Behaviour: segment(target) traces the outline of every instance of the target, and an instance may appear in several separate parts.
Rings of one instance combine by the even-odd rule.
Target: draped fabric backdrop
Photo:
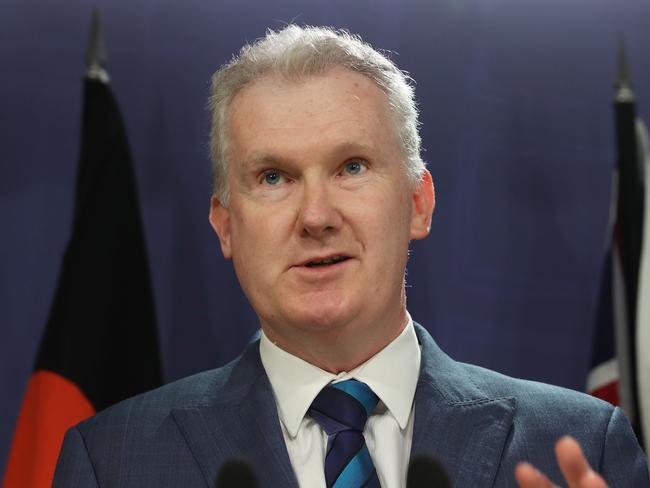
[[[209,115],[205,108],[211,73],[245,42],[290,21],[346,27],[377,46],[394,52],[394,60],[415,78],[421,112],[424,155],[436,185],[438,200],[430,238],[413,244],[408,275],[409,310],[453,357],[513,375],[582,389],[588,367],[598,282],[607,231],[612,169],[615,155],[612,101],[617,36],[624,32],[641,117],[650,120],[650,3],[645,0],[275,0],[172,1],[168,0],[70,0],[63,2],[4,0],[0,5],[0,461],[2,469],[22,397],[51,304],[65,244],[69,238],[80,132],[83,61],[92,5],[100,9],[108,51],[113,90],[121,106],[133,154],[152,273],[165,373],[167,381],[232,360],[256,328],[256,318],[238,287],[230,262],[225,262],[207,220],[211,183],[207,146]]]

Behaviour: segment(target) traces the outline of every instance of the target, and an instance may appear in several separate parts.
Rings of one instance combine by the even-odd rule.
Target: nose
[[[323,182],[306,182],[304,183],[297,224],[297,230],[300,236],[307,237],[320,238],[328,235],[340,228],[343,220],[342,216],[336,204],[336,199],[332,190]]]

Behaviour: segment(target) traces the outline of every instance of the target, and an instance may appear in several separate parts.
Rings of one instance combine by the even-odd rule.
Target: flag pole
[[[110,79],[107,72],[104,67],[107,61],[107,57],[105,43],[102,35],[98,9],[95,7],[92,12],[91,25],[89,33],[88,42],[86,53],[86,63],[87,69],[85,75],[86,78],[99,81],[104,83],[108,83]]]

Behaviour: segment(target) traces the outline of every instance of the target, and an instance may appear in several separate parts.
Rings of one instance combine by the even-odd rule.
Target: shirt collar
[[[262,330],[260,344],[260,353],[262,362],[273,389],[281,420],[291,437],[295,437],[306,412],[316,396],[328,383],[354,378],[367,384],[376,394],[395,418],[401,429],[405,429],[408,423],[418,378],[420,365],[420,351],[411,316],[400,335],[380,351],[364,363],[349,372],[343,372],[336,375],[323,370],[285,351],[270,341]]]

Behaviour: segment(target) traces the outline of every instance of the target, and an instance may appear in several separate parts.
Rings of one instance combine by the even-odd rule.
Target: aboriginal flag
[[[57,287],[33,372],[25,393],[3,482],[3,488],[37,488],[51,486],[56,461],[65,432],[69,427],[116,402],[162,384],[161,365],[146,250],[131,157],[119,109],[108,85],[107,75],[87,77],[84,82],[84,93],[81,150],[77,179],[72,235],[65,251]]]

